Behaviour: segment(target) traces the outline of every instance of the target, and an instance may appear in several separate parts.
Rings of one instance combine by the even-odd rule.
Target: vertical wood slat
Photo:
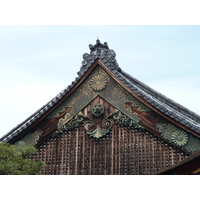
[[[63,150],[62,148],[62,165],[61,163],[62,170],[61,174],[66,174],[67,163],[66,156],[67,158],[66,154],[67,156],[67,150],[66,152],[67,147],[67,143],[65,135],[63,135],[62,146]]]
[[[89,156],[90,160],[89,165],[89,175],[92,175],[92,139],[88,142],[89,146],[89,153],[90,151]]]
[[[92,176],[94,174],[96,174],[97,168],[96,170],[97,166],[97,161],[95,159],[95,155],[96,151],[95,146],[96,148],[95,142],[92,142],[92,140],[94,140],[92,137],[91,142],[91,172]]]
[[[114,158],[113,163],[114,163],[113,172],[115,176],[117,173],[117,168],[118,170],[117,163],[117,156],[118,158],[117,153],[117,145],[118,147],[117,143],[116,134],[117,136],[116,132],[117,134],[117,128],[118,127],[114,126],[114,132],[113,130],[114,134],[114,137],[112,138],[114,147],[113,151],[114,149],[114,153],[113,160]]]
[[[57,157],[57,174],[60,174],[60,170],[61,158],[62,158],[61,153],[61,137],[60,135],[57,141],[57,149],[58,149],[56,157]]]
[[[69,146],[68,144],[69,148],[69,153],[68,166],[68,175],[72,174],[71,173],[70,171],[71,165],[71,140],[70,139],[72,134],[70,130],[68,138],[68,142]]]
[[[57,138],[58,142],[56,146],[56,140],[54,139],[41,147],[34,159],[37,160],[41,159],[46,160],[46,167],[43,173],[46,174],[81,174],[86,172],[85,168],[89,168],[89,174],[154,174],[167,167],[169,162],[167,160],[174,164],[181,161],[186,155],[186,154],[175,149],[171,146],[161,142],[161,141],[152,135],[140,132],[137,130],[128,130],[116,126],[109,137],[102,138],[102,141],[98,142],[94,139],[94,140],[87,135],[83,129],[78,129],[74,132],[72,131],[66,134],[65,138]],[[80,145],[80,135],[82,135],[82,145]],[[109,161],[111,164],[111,170],[109,173]],[[57,156],[56,153],[56,148],[60,147],[60,150],[57,149]],[[89,158],[89,162],[85,161],[85,159]],[[58,158],[59,154],[61,158]]]
[[[83,140],[83,144],[82,155],[82,171],[81,169],[82,173],[80,174],[85,174],[85,150],[86,152],[85,144],[86,146],[85,141],[85,136],[87,135],[83,134],[82,136]],[[81,130],[80,128],[81,132],[85,132],[84,131],[81,126]]]
[[[146,139],[147,135],[143,134],[144,138],[143,139],[144,153],[143,159],[144,157],[143,162],[145,163],[144,170],[144,174],[148,174],[148,168],[147,170],[148,162],[147,164],[148,160],[147,157],[148,159],[147,147],[148,143],[147,145],[147,140]]]
[[[67,147],[67,143],[65,135],[63,135],[63,150],[62,154],[63,158],[62,171],[64,171],[60,174],[64,174],[68,173],[66,172],[67,166],[67,155],[66,157],[67,153],[66,148]]]
[[[47,141],[39,146],[38,153],[32,158],[36,160],[42,159],[46,162],[46,166],[42,173],[47,174],[154,174],[168,167],[181,161],[188,155],[180,150],[177,149],[171,145],[163,141],[156,136],[146,131],[141,131],[137,129],[122,127],[115,125],[113,125],[111,132],[99,139],[95,139],[86,134],[86,131],[81,127],[75,130],[64,133],[58,137]],[[112,106],[100,97],[98,97],[81,111],[91,116],[91,106],[97,103],[105,104],[107,114],[114,110]]]
[[[79,131],[77,128],[76,133],[76,151],[75,164],[75,175],[77,175],[78,163],[78,135]]]
[[[115,173],[114,172],[113,169],[114,165],[113,167],[114,163],[114,159],[113,161],[114,155],[114,139],[113,141],[114,135],[114,128],[113,126],[112,133],[112,140],[111,153],[111,174]]]
[[[106,143],[106,137],[104,140],[104,161],[103,170],[103,174],[106,175],[107,163],[107,159],[106,146],[107,146]],[[103,149],[103,148],[102,147],[102,149]],[[103,163],[103,160],[102,161]]]
[[[117,129],[119,132],[118,141],[119,141],[118,146],[119,150],[118,148],[118,159],[119,173],[120,176],[121,172],[121,130],[118,126]]]

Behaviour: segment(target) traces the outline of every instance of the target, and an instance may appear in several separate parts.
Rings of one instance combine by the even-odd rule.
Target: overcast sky
[[[1,113],[0,118],[1,128],[0,133],[0,137],[4,135],[9,131],[20,123],[53,98],[72,82],[76,78],[83,59],[82,54],[90,52],[88,45],[95,44],[98,37],[102,43],[107,42],[110,49],[113,49],[116,53],[116,58],[119,65],[124,71],[180,104],[199,114],[200,114],[200,107],[199,103],[200,95],[200,59],[199,55],[200,49],[200,26],[99,26],[72,26],[67,25],[63,26],[0,26],[0,89],[1,93],[0,106]]]

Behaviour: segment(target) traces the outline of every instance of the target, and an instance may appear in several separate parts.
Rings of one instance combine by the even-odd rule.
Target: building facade
[[[147,86],[123,71],[118,65],[115,52],[108,47],[107,43],[101,44],[98,39],[95,45],[89,45],[90,50],[90,54],[86,53],[83,56],[83,62],[77,77],[74,82],[66,88],[54,98],[28,118],[1,138],[1,142],[8,142],[12,144],[23,146],[28,145],[36,146],[38,151],[33,157],[34,161],[41,160],[45,161],[45,169],[40,173],[44,174],[79,175],[146,175],[161,174],[188,159],[196,152],[200,149],[200,116],[187,109]]]

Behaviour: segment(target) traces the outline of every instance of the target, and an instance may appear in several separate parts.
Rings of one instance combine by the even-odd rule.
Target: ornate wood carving
[[[35,131],[35,132],[27,134],[27,135],[20,140],[15,143],[15,145],[20,146],[28,146],[26,145],[34,146],[36,145],[39,139],[43,132],[44,131],[38,130]]]
[[[83,124],[84,130],[85,128],[87,134],[96,138],[99,138],[106,135],[111,130],[112,124],[115,124],[121,126],[129,127],[133,127],[141,130],[145,130],[142,126],[138,124],[139,120],[138,114],[136,113],[132,113],[133,117],[133,119],[130,118],[118,110],[116,109],[112,112],[107,114],[107,117],[104,113],[106,108],[105,108],[103,104],[98,103],[91,106],[90,107],[91,112],[88,112],[85,114],[81,111],[74,117],[65,124],[63,126],[59,127],[58,132],[57,130],[54,134],[55,137],[59,132],[62,133],[68,131],[73,130],[82,126]],[[91,113],[92,115],[89,114]]]
[[[90,87],[95,91],[99,91],[104,89],[108,83],[108,79],[107,76],[106,76],[102,74],[99,74],[92,76],[89,82]]]
[[[200,139],[187,132],[173,124],[167,121],[162,117],[157,114],[153,111],[148,112],[144,112],[135,108],[132,103],[133,102],[126,102],[125,105],[126,109],[131,113],[137,113],[139,117],[139,123],[148,130],[151,130],[156,134],[160,135],[171,143],[191,153],[192,153],[199,149],[200,147]]]
[[[45,170],[41,173],[48,174],[155,174],[181,161],[200,147],[200,139],[182,129],[177,126],[175,121],[170,122],[171,118],[164,119],[165,115],[149,104],[150,108],[143,103],[147,102],[141,98],[128,87],[128,83],[121,86],[119,77],[112,77],[112,72],[102,69],[98,64],[102,61],[97,61],[88,70],[81,79],[80,79],[65,90],[70,92],[65,94],[60,102],[51,108],[38,123],[37,128],[41,131],[35,131],[34,126],[30,127],[28,134],[15,144],[23,146],[29,144],[34,146],[38,144],[38,151],[34,157],[35,160],[44,160],[46,164]],[[71,86],[73,90],[68,90]]]
[[[200,147],[200,140],[194,136],[179,128],[178,127],[171,124],[163,123],[165,124],[157,124],[157,127],[159,131],[163,137],[176,145],[181,147],[187,151],[192,153],[199,149]]]
[[[108,118],[112,118],[113,119],[115,124],[123,127],[132,127],[137,128],[141,130],[145,130],[144,127],[143,127],[137,123],[136,122],[140,121],[138,120],[138,116],[135,112],[134,115],[134,120],[131,119],[121,112],[119,110],[115,109],[115,111],[108,116]]]
[[[87,119],[89,118],[82,113],[83,112],[79,112],[78,114],[65,124],[61,127],[59,129],[60,132],[66,131],[73,130],[76,128],[80,127],[83,123],[85,119]]]
[[[97,117],[98,117],[104,113],[104,106],[101,104],[94,104],[96,105],[92,106],[92,114]]]
[[[71,95],[54,111],[47,117],[45,124],[38,128],[45,131],[48,125],[54,132],[54,136],[60,132],[72,130],[81,126],[87,121],[89,122],[84,126],[90,136],[94,136],[99,138],[109,133],[109,129],[102,126],[103,119],[109,119],[113,121],[113,123],[122,126],[132,126],[136,128],[144,128],[162,137],[178,147],[183,149],[191,153],[197,150],[200,146],[200,139],[181,129],[180,129],[175,125],[166,120],[161,116],[138,100],[124,89],[99,66],[93,71]],[[110,112],[108,113],[102,104],[94,104],[87,113],[81,113],[85,106],[98,97],[100,97],[116,108],[115,114]],[[178,132],[176,131],[171,134],[170,129],[167,129],[169,133],[163,132],[159,125],[164,126],[168,124],[177,128]]]
[[[108,119],[104,119],[101,124],[95,124],[94,121],[90,120],[85,122],[84,127],[87,132],[87,134],[94,137],[98,139],[99,138],[106,135],[108,132],[109,134],[110,128],[111,130],[112,121]]]

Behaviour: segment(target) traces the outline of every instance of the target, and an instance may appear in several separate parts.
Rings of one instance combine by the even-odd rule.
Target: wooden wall
[[[45,161],[46,165],[45,169],[42,172],[42,174],[79,175],[145,175],[156,174],[165,169],[181,161],[186,158],[188,154],[169,144],[153,134],[147,131],[132,128],[122,127],[113,124],[111,130],[107,135],[97,139],[88,135],[82,126],[72,131],[68,131],[54,138],[52,137],[48,139],[38,147],[38,153],[35,154],[34,159],[37,160],[41,160]],[[87,116],[97,124],[100,124],[104,118],[114,111],[114,107],[100,97],[98,96],[82,110],[83,114]],[[103,115],[98,117],[94,117],[91,112],[91,107],[96,104],[103,104],[105,108],[105,111]]]
[[[110,133],[100,139],[93,138],[86,134],[82,127],[61,135],[56,138],[49,138],[46,142],[39,146],[38,152],[34,157],[35,160],[44,160],[46,164],[45,168],[42,172],[42,174],[57,174],[80,175],[110,175],[114,174],[119,175],[142,175],[155,174],[170,166],[179,162],[188,156],[185,152],[182,152],[171,145],[166,143],[156,136],[146,131],[140,131],[128,128],[124,128],[114,125]]]

